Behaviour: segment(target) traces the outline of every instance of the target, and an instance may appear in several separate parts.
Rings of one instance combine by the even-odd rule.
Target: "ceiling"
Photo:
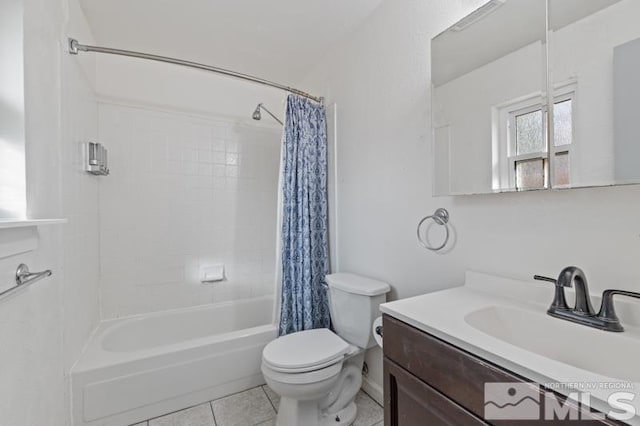
[[[230,69],[290,85],[302,79],[328,49],[352,31],[369,16],[382,0],[146,0],[80,0],[98,45],[175,57]]]

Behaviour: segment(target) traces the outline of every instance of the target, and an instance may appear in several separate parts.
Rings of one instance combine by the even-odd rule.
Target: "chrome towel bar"
[[[433,214],[425,217],[419,222],[416,231],[418,240],[421,245],[425,248],[432,251],[439,251],[445,247],[449,240],[450,233],[448,224],[449,218],[449,214],[447,210],[443,208],[438,208]],[[421,227],[425,221],[430,220],[428,219],[432,219],[436,224],[441,225],[445,227],[445,238],[442,244],[437,246],[432,246],[427,243],[423,238],[420,232]]]
[[[52,270],[47,270],[36,273],[31,273],[27,265],[25,264],[20,264],[16,270],[15,279],[16,285],[10,288],[0,292],[0,297],[12,292],[19,288],[23,288],[27,286],[44,278],[48,277],[52,275]]]

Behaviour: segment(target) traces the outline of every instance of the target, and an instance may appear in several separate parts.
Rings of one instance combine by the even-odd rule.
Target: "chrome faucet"
[[[615,312],[613,301],[613,296],[618,295],[640,298],[640,293],[628,291],[608,289],[603,292],[600,311],[596,314],[591,304],[586,276],[582,270],[574,266],[564,268],[556,279],[535,275],[533,279],[555,283],[555,292],[553,301],[547,312],[551,316],[596,328],[608,331],[620,332],[625,331]],[[567,304],[563,288],[575,286],[575,306],[571,309]]]

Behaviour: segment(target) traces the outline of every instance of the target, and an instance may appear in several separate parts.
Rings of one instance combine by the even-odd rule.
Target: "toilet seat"
[[[319,370],[336,364],[340,364],[344,357],[352,351],[353,347],[328,329],[314,329],[294,333],[280,337],[267,344],[263,352],[263,362],[271,371],[287,374],[299,374]]]
[[[301,368],[286,368],[274,366],[264,359],[263,360],[263,364],[269,367],[273,371],[289,374],[297,374],[315,371],[328,367],[335,364],[338,364],[344,360],[344,355],[340,355],[340,356],[326,362],[315,365],[305,367]]]
[[[272,380],[282,383],[289,384],[296,384],[300,385],[311,384],[324,381],[336,376],[339,375],[342,369],[342,362],[338,361],[328,366],[310,371],[294,373],[288,372],[277,371],[263,361],[262,370],[264,375]]]

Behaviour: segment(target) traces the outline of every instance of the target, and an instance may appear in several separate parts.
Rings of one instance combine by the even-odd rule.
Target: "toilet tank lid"
[[[327,275],[326,276],[326,281],[329,286],[346,292],[356,294],[368,296],[375,296],[384,294],[390,292],[390,285],[384,282],[350,273],[336,273]]]

